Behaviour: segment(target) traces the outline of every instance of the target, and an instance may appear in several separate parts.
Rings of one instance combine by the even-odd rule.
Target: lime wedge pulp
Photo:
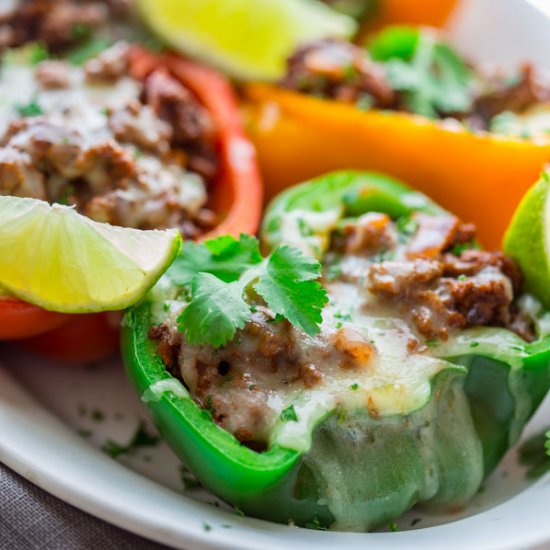
[[[235,77],[247,80],[267,80],[281,78],[284,72],[286,58],[303,42],[326,37],[349,37],[356,30],[356,23],[352,18],[335,11],[318,0],[138,0],[139,10],[144,21],[162,38],[174,47],[215,66]]]
[[[550,202],[549,198],[550,180],[548,173],[543,173],[541,179],[526,193],[517,209],[505,234],[503,244],[504,252],[515,259],[518,263],[523,273],[526,290],[536,296],[546,307],[550,309]]]
[[[77,213],[73,208],[56,204],[52,205],[40,200],[7,196],[0,196],[0,285],[19,298],[49,310],[71,313],[82,313],[122,309],[136,302],[153,285],[172,262],[181,248],[181,237],[178,230],[148,231],[118,227],[95,222]]]

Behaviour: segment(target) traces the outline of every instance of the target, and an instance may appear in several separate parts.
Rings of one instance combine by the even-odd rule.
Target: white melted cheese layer
[[[374,418],[408,414],[423,407],[431,398],[433,378],[444,369],[463,370],[434,355],[424,347],[422,352],[416,353],[410,351],[409,342],[418,341],[418,337],[405,320],[397,317],[392,309],[380,307],[368,308],[369,293],[352,284],[338,282],[327,285],[331,302],[324,310],[322,332],[335,335],[338,331],[351,332],[353,339],[372,347],[372,354],[359,369],[347,369],[328,363],[316,365],[324,376],[323,382],[312,388],[295,390],[291,385],[283,385],[275,390],[281,402],[280,409],[293,405],[298,421],[284,421],[278,413],[271,434],[270,445],[275,444],[301,451],[309,450],[312,429],[322,419],[336,409],[342,413],[365,409]],[[307,361],[308,356],[308,337],[302,335],[302,356]]]

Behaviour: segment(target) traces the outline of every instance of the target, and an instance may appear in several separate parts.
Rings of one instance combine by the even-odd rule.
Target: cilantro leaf
[[[278,247],[268,258],[262,258],[257,238],[242,234],[239,240],[227,235],[201,244],[185,243],[180,254],[168,272],[169,279],[191,293],[191,299],[178,319],[179,327],[190,344],[207,344],[217,347],[224,345],[234,337],[238,329],[243,329],[254,308],[254,300],[262,298],[273,313],[274,320],[285,319],[310,335],[318,333],[322,317],[321,310],[327,302],[326,292],[316,280],[322,272],[318,261],[287,245]]]
[[[277,315],[283,316],[293,324],[311,335],[319,332],[319,324],[322,320],[321,311],[326,302],[326,292],[315,279],[320,278],[320,266],[317,261],[304,255],[297,249],[284,245],[275,250],[268,260],[264,273],[253,287],[263,297],[271,310]]]
[[[74,65],[83,65],[88,60],[98,55],[103,51],[111,46],[112,42],[104,38],[99,37],[97,38],[91,38],[85,42],[78,46],[77,46],[70,51],[67,56],[68,60]]]
[[[248,235],[242,234],[238,240],[228,235],[207,241],[203,244],[188,242],[184,243],[180,254],[170,268],[167,274],[174,283],[180,285],[186,285],[190,283],[195,275],[201,272],[209,272],[225,282],[237,281],[243,270],[249,266],[258,263],[262,260],[257,239]]]
[[[374,59],[385,63],[389,82],[395,90],[402,92],[405,104],[411,112],[434,118],[445,113],[467,112],[472,106],[471,88],[474,78],[474,74],[451,46],[441,40],[431,31],[422,32],[415,28],[395,27],[382,32],[370,45],[370,53]]]
[[[193,277],[192,286],[192,300],[179,317],[180,328],[190,344],[201,344],[206,342],[215,347],[219,347],[233,338],[237,329],[243,328],[250,315],[250,309],[243,297],[243,286],[238,282],[226,283],[210,273],[200,273]]]

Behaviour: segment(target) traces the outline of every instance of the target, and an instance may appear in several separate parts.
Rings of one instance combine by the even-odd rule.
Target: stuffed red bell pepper
[[[58,60],[45,60],[33,64],[32,49],[10,52],[3,63],[0,85],[2,127],[0,141],[0,195],[34,198],[75,207],[77,211],[96,221],[139,229],[179,228],[184,238],[197,239],[222,233],[254,232],[259,222],[262,194],[254,150],[242,128],[233,91],[226,79],[215,71],[171,55],[156,55],[141,47],[119,42],[80,65]],[[105,314],[97,314],[93,323],[85,317],[48,311],[21,301],[4,289],[0,304],[0,339],[22,339],[59,327],[56,331],[34,340],[31,345],[67,358],[95,359],[113,347],[114,338],[105,336],[116,328]],[[79,323],[84,323],[90,339],[97,334],[95,351],[85,352],[77,341],[69,337]]]

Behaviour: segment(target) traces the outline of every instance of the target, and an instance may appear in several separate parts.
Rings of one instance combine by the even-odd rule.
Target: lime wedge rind
[[[49,310],[70,313],[85,313],[123,309],[138,301],[156,282],[172,262],[181,248],[181,237],[177,229],[144,231],[98,223],[79,214],[71,207],[50,204],[34,199],[0,196],[0,286],[16,297]]]
[[[550,308],[550,182],[550,176],[545,172],[540,179],[525,195],[519,205],[505,234],[503,242],[503,249],[505,253],[515,259],[521,269],[524,279],[524,287],[526,291],[534,295],[543,303],[546,308]]]
[[[355,31],[358,25],[354,19],[333,10],[318,0],[138,0],[139,10],[144,21],[161,37],[174,47],[203,61],[213,65],[237,78],[245,80],[273,80],[283,77],[286,59],[300,43],[327,37],[349,38]]]

